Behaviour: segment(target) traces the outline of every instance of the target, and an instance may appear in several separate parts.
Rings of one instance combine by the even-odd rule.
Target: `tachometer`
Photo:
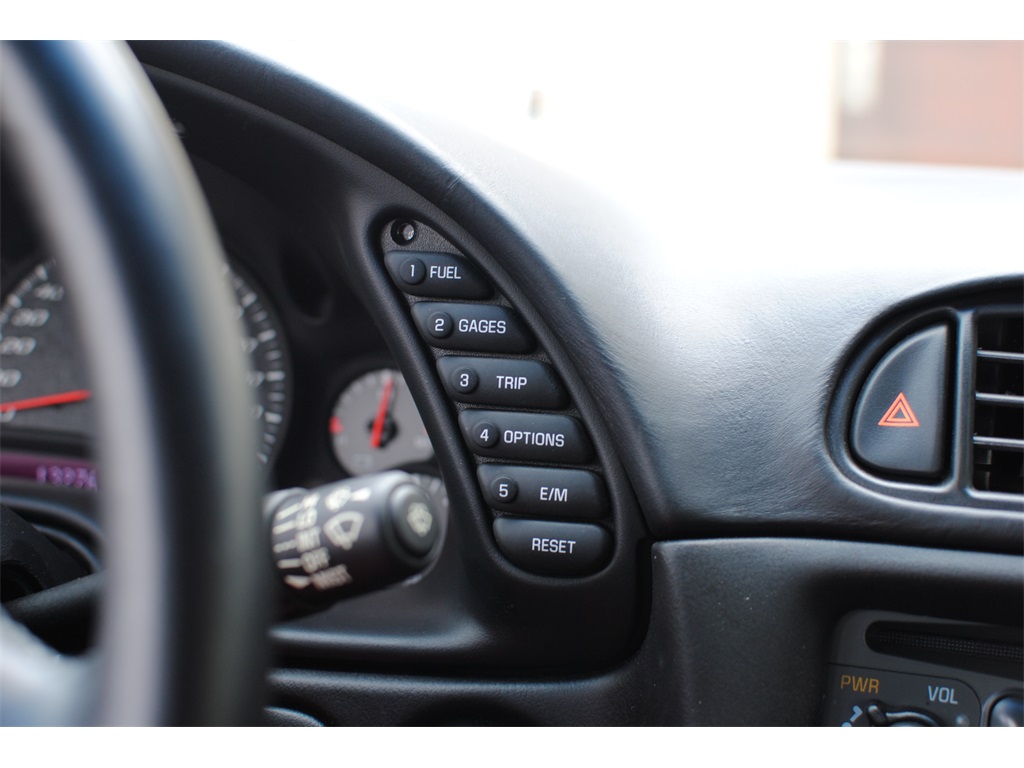
[[[0,310],[0,422],[25,430],[54,433],[71,433],[90,437],[94,432],[91,392],[80,357],[78,336],[59,271],[51,261],[36,265],[5,298]],[[226,267],[226,275],[238,303],[238,314],[243,327],[242,346],[249,360],[248,382],[254,393],[253,415],[262,438],[256,455],[264,465],[273,459],[286,426],[290,395],[287,353],[279,322],[250,279],[242,277],[236,269]]]
[[[257,422],[261,440],[256,454],[261,463],[268,464],[276,454],[287,423],[290,395],[289,365],[281,326],[270,305],[264,300],[252,281],[242,277],[237,268],[226,267],[226,272],[238,303],[238,312],[243,328],[242,346],[249,360],[248,382],[254,393],[253,417]]]

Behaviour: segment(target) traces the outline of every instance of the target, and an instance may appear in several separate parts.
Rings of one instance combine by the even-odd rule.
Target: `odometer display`
[[[2,451],[0,455],[0,477],[34,481],[39,484],[79,490],[95,491],[98,487],[97,472],[95,467],[91,462],[76,458],[60,457],[18,452]]]

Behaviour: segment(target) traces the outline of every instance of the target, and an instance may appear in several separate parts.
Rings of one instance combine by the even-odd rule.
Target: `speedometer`
[[[60,274],[52,260],[35,265],[6,296],[0,310],[0,423],[22,430],[54,435],[71,433],[88,437],[94,434],[91,390],[82,363],[75,323]],[[272,461],[286,427],[290,395],[287,352],[279,322],[251,279],[243,277],[236,268],[225,267],[227,278],[236,298],[243,333],[240,342],[249,360],[248,382],[253,392],[253,416],[261,436],[257,456],[264,465]]]
[[[37,264],[5,298],[0,311],[0,423],[13,424],[26,429],[91,434],[93,429],[91,394],[80,360],[78,338],[64,288],[52,263]]]

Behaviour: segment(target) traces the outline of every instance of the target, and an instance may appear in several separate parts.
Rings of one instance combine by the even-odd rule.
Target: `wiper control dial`
[[[270,543],[275,571],[288,597],[308,606],[321,606],[399,582],[425,569],[438,556],[441,540],[441,520],[427,491],[406,473],[395,471],[346,480],[309,490],[291,489],[269,495],[265,502],[265,514],[270,526]]]

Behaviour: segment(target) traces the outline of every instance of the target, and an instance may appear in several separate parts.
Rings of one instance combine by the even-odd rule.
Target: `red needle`
[[[91,390],[74,390],[66,392],[15,401],[0,403],[0,413],[5,413],[11,411],[21,411],[83,401],[91,398]]]
[[[394,377],[389,377],[385,384],[375,419],[372,426],[372,430],[370,440],[370,446],[375,449],[379,448],[386,418],[389,406],[394,383]]]

